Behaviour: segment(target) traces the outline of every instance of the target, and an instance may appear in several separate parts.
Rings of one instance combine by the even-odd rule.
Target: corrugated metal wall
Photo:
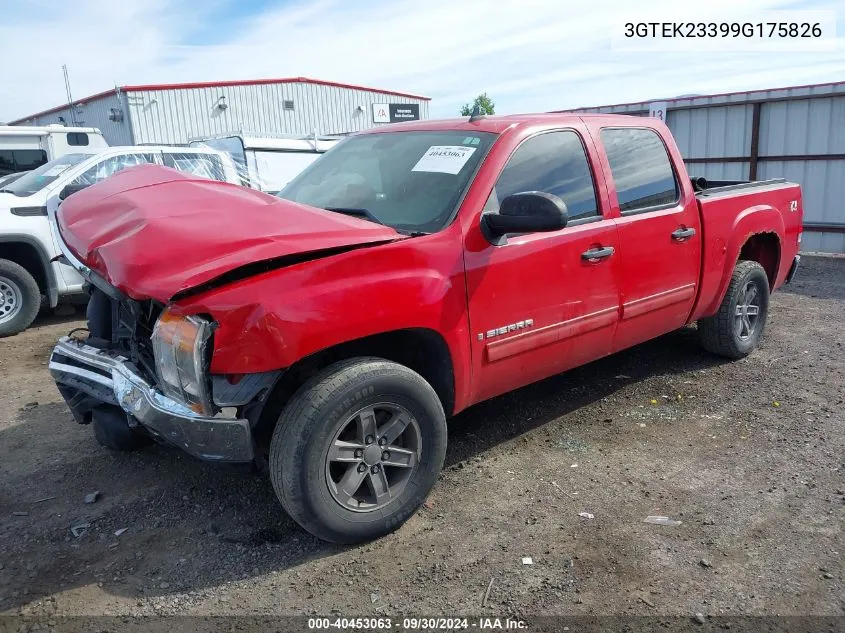
[[[311,134],[316,130],[321,134],[338,134],[359,131],[373,126],[372,103],[419,103],[421,119],[428,119],[428,101],[369,91],[301,82],[274,84],[255,84],[202,88],[190,88],[131,92],[127,94],[129,112],[136,143],[186,143],[188,138],[244,130],[266,134]],[[222,95],[228,107],[224,111],[216,107]],[[294,110],[284,110],[284,100],[293,100]]]
[[[130,124],[126,115],[126,108],[124,104],[125,95],[121,93],[120,96],[113,94],[88,101],[81,101],[76,107],[76,125],[99,128],[110,146],[133,145],[133,139]],[[32,125],[41,126],[60,122],[58,117],[63,117],[66,125],[73,125],[70,108],[65,108],[42,116],[27,119],[19,122],[20,125]],[[119,122],[109,121],[110,108],[120,108],[124,113],[123,121]]]
[[[713,179],[738,180],[750,178],[752,169],[754,110],[758,108],[759,128],[756,152],[756,179],[785,178],[802,184],[804,202],[805,224],[822,226],[804,231],[802,247],[805,251],[845,253],[845,192],[845,83],[669,100],[666,123],[675,137],[691,175]],[[648,102],[579,109],[575,111],[644,115],[648,114]]]

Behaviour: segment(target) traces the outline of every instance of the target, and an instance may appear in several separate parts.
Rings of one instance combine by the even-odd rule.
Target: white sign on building
[[[666,120],[667,102],[654,102],[649,104],[649,117],[658,118],[665,124]]]

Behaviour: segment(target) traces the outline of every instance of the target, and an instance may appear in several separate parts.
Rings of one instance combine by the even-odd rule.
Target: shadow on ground
[[[269,480],[246,467],[203,463],[168,447],[153,446],[136,453],[111,453],[97,445],[89,428],[75,425],[64,405],[56,403],[19,411],[18,423],[0,433],[0,475],[6,481],[0,490],[0,565],[0,609],[10,609],[41,597],[100,581],[109,593],[136,598],[198,590],[300,565],[345,549],[319,541],[296,526],[278,505]],[[687,373],[724,362],[701,351],[694,328],[686,328],[659,339],[473,407],[451,420],[447,468],[616,392],[620,387],[652,377]],[[102,496],[95,504],[83,504],[84,495],[98,489]],[[613,420],[576,420],[575,427]]]

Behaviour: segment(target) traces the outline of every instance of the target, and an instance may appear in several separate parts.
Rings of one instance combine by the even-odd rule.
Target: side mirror
[[[90,185],[84,184],[69,184],[64,187],[60,192],[58,196],[60,200],[64,200],[71,195],[84,189]]]
[[[487,213],[482,216],[482,229],[490,236],[497,238],[510,233],[547,232],[559,230],[565,227],[568,221],[568,212],[565,202],[555,195],[536,191],[530,191],[513,194],[505,198],[502,202],[498,213]]]

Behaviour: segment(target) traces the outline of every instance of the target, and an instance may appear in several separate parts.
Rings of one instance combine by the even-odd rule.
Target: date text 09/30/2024
[[[512,618],[486,617],[477,618],[443,617],[420,618],[406,617],[400,620],[387,617],[354,617],[350,618],[338,617],[308,618],[308,630],[406,630],[411,631],[420,630],[424,631],[437,630],[452,631],[473,629],[486,630],[523,630],[528,628],[528,623],[524,620]]]

